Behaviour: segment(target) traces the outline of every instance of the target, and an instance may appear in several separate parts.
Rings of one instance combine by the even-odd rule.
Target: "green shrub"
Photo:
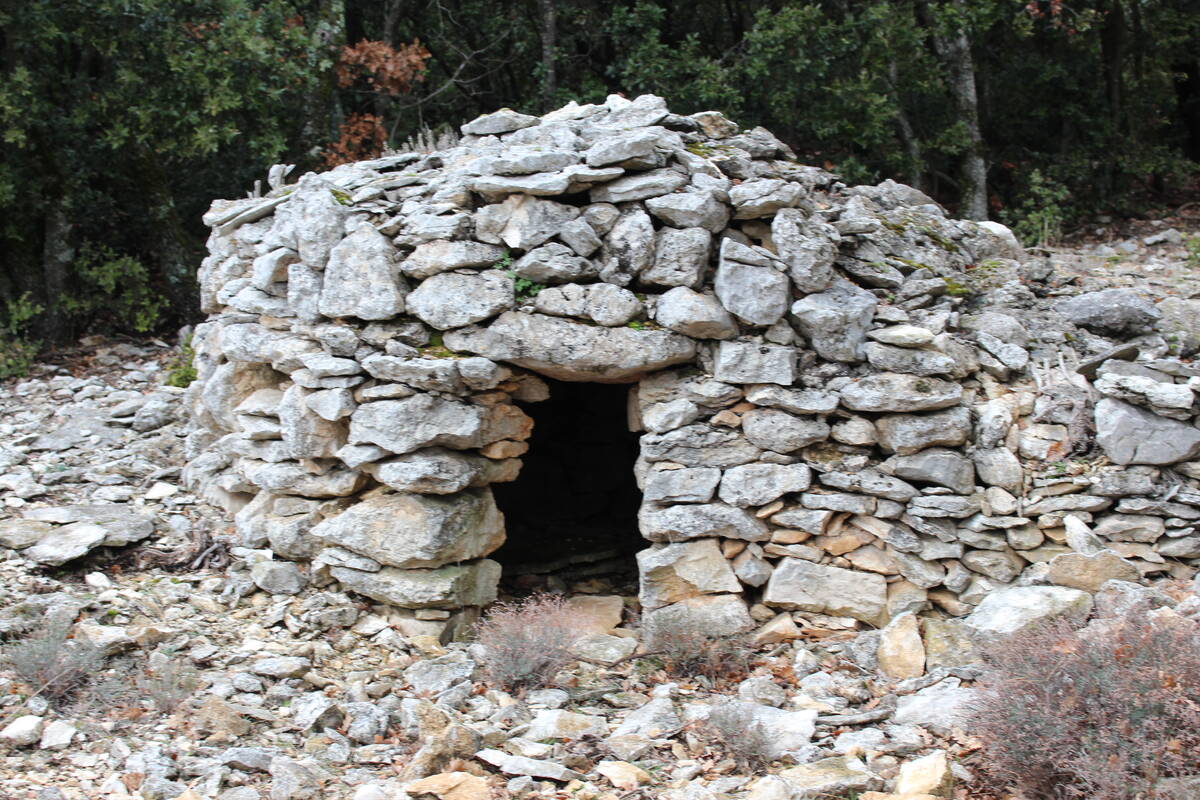
[[[192,338],[190,334],[182,340],[178,354],[169,363],[165,383],[170,386],[185,388],[197,379],[197,372],[194,363],[195,353],[191,344]]]
[[[77,290],[67,294],[60,299],[59,304],[64,313],[87,329],[105,328],[146,334],[158,325],[168,305],[168,300],[153,287],[150,268],[140,260],[127,255],[121,255],[107,246],[86,242],[79,250],[73,265],[75,279],[79,285]]]
[[[1002,219],[1011,226],[1015,234],[1028,246],[1044,246],[1055,243],[1062,237],[1064,224],[1070,210],[1066,202],[1071,197],[1067,187],[1035,168],[1030,172],[1021,203],[1013,209],[1005,209],[1001,214]]]
[[[32,302],[27,293],[20,297],[6,301],[3,317],[0,317],[0,379],[25,376],[38,351],[39,343],[27,338],[27,329],[30,321],[43,310],[41,306]]]

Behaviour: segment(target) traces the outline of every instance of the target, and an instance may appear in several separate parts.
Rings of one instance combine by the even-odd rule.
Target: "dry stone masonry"
[[[788,639],[795,612],[904,631],[905,613],[935,606],[983,631],[1010,629],[1043,604],[1082,607],[1106,579],[1191,574],[1200,556],[1200,430],[1196,426],[1198,371],[1167,355],[1186,330],[1171,331],[1155,304],[1121,288],[1067,298],[1002,225],[951,220],[931,198],[900,184],[848,187],[827,171],[798,164],[786,146],[762,128],[745,131],[716,112],[677,116],[658,97],[612,98],[602,105],[572,105],[537,118],[505,109],[463,125],[461,144],[447,151],[386,156],[275,185],[267,197],[216,202],[204,219],[213,229],[199,279],[206,321],[193,337],[199,378],[187,393],[192,419],[186,479],[209,500],[234,513],[240,544],[308,565],[309,577],[395,606],[446,633],[494,598],[502,565],[488,558],[506,538],[490,484],[519,480],[535,403],[548,397],[544,378],[630,385],[629,424],[643,435],[636,473],[642,492],[641,601],[647,623],[689,622],[719,633],[761,628]]]

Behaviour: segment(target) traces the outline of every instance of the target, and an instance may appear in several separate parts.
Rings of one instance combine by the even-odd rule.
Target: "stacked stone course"
[[[1003,225],[954,220],[924,194],[895,182],[849,188],[829,172],[797,164],[788,148],[761,127],[746,132],[714,111],[679,117],[655,96],[613,98],[601,105],[571,105],[538,118],[504,110],[463,125],[461,144],[447,151],[389,156],[274,185],[267,197],[216,202],[204,219],[214,229],[199,277],[205,321],[193,336],[199,378],[190,389],[189,482],[234,515],[241,544],[310,564],[311,576],[407,610],[414,621],[448,631],[493,599],[502,566],[487,558],[505,539],[504,523],[488,486],[518,479],[533,422],[520,406],[548,397],[541,378],[631,384],[630,422],[643,433],[636,472],[645,497],[637,523],[649,546],[638,557],[645,619],[787,637],[798,619],[882,626],[899,614],[932,606],[958,617],[1006,586],[1048,583],[1093,592],[1104,578],[1189,573],[1200,554],[1200,462],[1194,390],[1200,372],[1166,358],[1155,306],[1135,296],[1082,296],[1041,306],[1028,287],[1042,276]],[[1057,476],[1043,466],[1089,451],[1092,427],[1108,460]],[[1131,337],[1137,341],[1083,365],[1059,363],[1069,339],[1086,357]]]

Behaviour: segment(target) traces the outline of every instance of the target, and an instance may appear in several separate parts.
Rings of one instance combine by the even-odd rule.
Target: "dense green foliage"
[[[1200,9],[1192,0],[962,0],[617,0],[0,0],[0,328],[47,342],[64,341],[86,330],[140,332],[183,321],[195,308],[193,278],[206,235],[198,220],[211,198],[241,196],[276,161],[296,162],[301,170],[367,154],[505,105],[537,113],[573,100],[599,102],[609,92],[662,94],[681,113],[717,108],[745,124],[766,126],[794,147],[803,160],[829,165],[854,182],[893,177],[920,186],[962,214],[976,208],[1016,226],[1029,242],[1053,238],[1073,214],[1097,211],[1128,213],[1166,199],[1194,178],[1200,143]],[[971,194],[971,158],[987,176],[986,193]],[[4,310],[23,297],[19,322]]]

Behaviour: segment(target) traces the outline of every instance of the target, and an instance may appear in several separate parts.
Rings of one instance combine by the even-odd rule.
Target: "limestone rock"
[[[774,572],[763,595],[763,603],[774,607],[847,616],[875,625],[883,625],[886,617],[886,581],[882,575],[814,564],[800,559],[784,558]]]
[[[720,257],[714,284],[716,294],[723,307],[747,325],[768,326],[780,319],[786,311],[789,297],[789,284],[787,276],[777,267],[775,258],[767,250],[750,248],[731,239],[724,239],[721,246]]]
[[[889,677],[898,680],[919,677],[925,672],[925,649],[921,636],[917,618],[911,611],[896,616],[882,631],[877,656],[880,670]]]
[[[1054,309],[1073,323],[1097,333],[1113,335],[1135,335],[1148,332],[1153,324],[1157,322],[1161,315],[1154,304],[1128,289],[1106,289],[1056,301]]]
[[[354,317],[365,320],[381,320],[391,318],[404,311],[408,287],[399,271],[400,256],[393,245],[369,223],[363,223],[352,233],[332,248],[325,271],[319,306],[320,313],[329,317]]]
[[[779,256],[787,265],[788,274],[796,288],[805,293],[821,292],[828,288],[834,277],[833,265],[838,253],[839,234],[833,226],[806,215],[798,209],[786,208],[779,210],[772,221],[771,235]]]
[[[505,250],[494,244],[468,241],[435,240],[419,244],[400,265],[400,270],[406,275],[421,280],[428,278],[436,274],[460,269],[489,267],[502,260]]]
[[[1020,586],[998,590],[988,595],[964,621],[967,626],[978,632],[989,635],[1007,635],[1023,630],[1040,621],[1052,617],[1063,616],[1074,622],[1082,622],[1092,610],[1092,598],[1088,593],[1077,589],[1054,586]]]
[[[475,353],[497,361],[513,363],[561,380],[623,381],[668,366],[691,360],[695,354],[695,342],[675,333],[664,331],[589,326],[554,317],[508,311],[486,328],[465,328],[446,333],[445,344],[453,350]]]
[[[741,591],[741,585],[723,555],[716,539],[706,538],[652,547],[639,552],[637,556],[641,585],[639,597],[644,609],[651,610],[703,594],[736,593]]]
[[[793,348],[783,346],[740,341],[736,342],[721,342],[718,347],[713,376],[718,380],[730,383],[771,383],[790,386],[796,379],[796,354]]]
[[[759,447],[781,453],[790,453],[808,445],[825,440],[829,434],[829,425],[822,420],[814,417],[799,417],[777,409],[758,409],[748,412],[743,416],[742,425],[745,435],[750,442]]]
[[[451,608],[486,605],[495,599],[500,572],[500,564],[487,559],[432,569],[403,570],[388,566],[374,573],[336,566],[330,568],[330,575],[348,589],[380,602],[407,608]]]
[[[82,556],[102,544],[106,536],[106,530],[98,525],[86,522],[75,522],[55,528],[41,537],[36,544],[22,551],[21,555],[25,558],[43,565],[58,566]]]
[[[792,304],[791,313],[799,330],[808,338],[813,349],[823,358],[834,361],[853,363],[863,360],[862,348],[876,308],[877,300],[873,295],[843,280],[835,280],[828,291],[808,295]]]
[[[710,501],[722,477],[721,470],[714,467],[698,467],[694,468],[664,469],[652,470],[648,473],[643,493],[645,500],[652,503],[704,503]]]
[[[655,320],[665,328],[690,337],[704,339],[727,339],[737,335],[737,325],[733,318],[715,298],[694,291],[684,286],[676,286],[659,297],[655,313]]]
[[[946,752],[942,750],[938,750],[902,764],[896,784],[896,791],[901,794],[922,794],[948,798],[952,796],[955,781]]]
[[[725,471],[720,483],[719,497],[724,502],[740,508],[765,505],[785,494],[805,491],[811,485],[811,470],[807,465],[801,464],[780,465],[759,463],[736,466]]]
[[[1113,462],[1120,465],[1135,464],[1165,465],[1193,459],[1200,454],[1200,429],[1185,423],[1165,418],[1122,401],[1107,397],[1096,403],[1095,420],[1098,443]]]
[[[843,756],[822,759],[785,769],[779,773],[797,793],[797,797],[814,800],[821,797],[844,796],[850,793],[857,793],[881,787],[882,782],[860,759]]]
[[[640,283],[655,286],[698,288],[706,274],[711,246],[712,234],[703,227],[688,227],[683,229],[665,228],[658,231],[654,246],[653,263],[639,274]],[[676,194],[667,197],[677,197],[688,196]]]
[[[430,568],[482,557],[496,549],[504,540],[503,519],[493,501],[490,490],[484,488],[465,491],[455,495],[437,496],[399,493],[379,494],[354,504],[340,514],[321,522],[312,529],[311,535],[332,544],[373,559],[382,564],[403,569]]]
[[[497,270],[490,270],[474,274],[443,272],[428,278],[409,294],[406,302],[409,312],[436,329],[443,330],[460,327],[487,319],[513,306],[515,302],[512,278]]]
[[[768,526],[749,512],[721,503],[702,504],[659,507],[644,503],[639,515],[639,527],[644,537],[652,541],[676,541],[710,537],[719,537],[749,541],[764,541],[770,537]]]
[[[1134,563],[1122,558],[1116,553],[1110,550],[1103,550],[1090,556],[1082,553],[1064,553],[1053,558],[1049,563],[1049,579],[1051,583],[1095,593],[1109,580],[1126,581],[1138,581],[1142,575]]]
[[[916,415],[910,414],[885,415],[875,420],[875,429],[879,445],[884,451],[903,456],[914,454],[928,447],[939,446],[957,446],[966,442],[971,434],[970,413],[966,408],[957,407],[933,413]]]
[[[873,412],[910,412],[942,409],[958,404],[962,397],[962,388],[960,384],[939,379],[895,373],[882,373],[861,378],[847,385],[840,393],[842,404],[851,410]]]
[[[420,448],[440,445],[458,449],[482,446],[485,442],[485,410],[478,406],[466,404],[431,395],[422,394],[398,400],[385,400],[362,404],[352,414],[348,440],[354,444],[375,444],[397,454],[404,454]]]
[[[702,191],[687,191],[673,193],[647,199],[645,204],[650,213],[672,226],[682,229],[693,228],[701,228],[715,234],[724,229],[729,219],[730,213],[726,205],[715,198],[711,193]]]

